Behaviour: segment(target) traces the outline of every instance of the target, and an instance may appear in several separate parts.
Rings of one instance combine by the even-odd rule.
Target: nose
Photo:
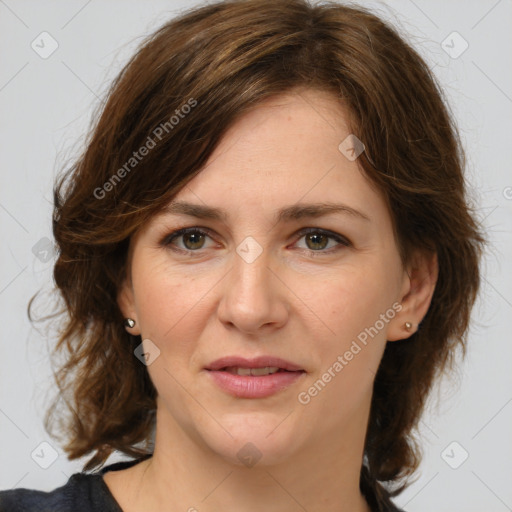
[[[279,275],[278,266],[272,264],[266,251],[264,251],[253,261],[245,259],[237,253],[234,257],[233,266],[223,281],[222,295],[218,309],[219,318],[226,326],[237,329],[245,334],[258,334],[262,329],[266,331],[280,328],[287,322],[289,311],[289,296],[290,292],[283,282],[283,277]]]

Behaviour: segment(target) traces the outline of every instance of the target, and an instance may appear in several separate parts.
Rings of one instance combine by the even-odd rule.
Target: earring
[[[412,323],[408,322],[405,322],[404,326],[407,331],[410,331],[412,327]]]
[[[134,327],[136,323],[135,320],[134,320],[130,318],[126,318],[124,321],[124,326],[129,328],[133,328]]]

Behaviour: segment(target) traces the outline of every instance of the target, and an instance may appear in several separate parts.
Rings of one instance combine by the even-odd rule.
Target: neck
[[[352,421],[347,427],[355,431],[342,433],[316,440],[314,445],[306,447],[283,462],[270,465],[263,463],[264,458],[251,467],[233,463],[223,458],[179,428],[170,415],[165,415],[165,409],[160,408],[157,420],[154,455],[140,464],[141,468],[137,491],[139,502],[148,505],[146,509],[167,511],[210,512],[221,510],[228,512],[243,510],[247,512],[295,512],[299,510],[330,512],[370,512],[369,508],[359,489],[359,482],[366,424],[360,425]],[[335,446],[332,441],[333,437],[339,440]]]

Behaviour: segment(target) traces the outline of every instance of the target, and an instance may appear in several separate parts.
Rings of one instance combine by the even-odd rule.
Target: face
[[[154,217],[130,242],[130,274],[118,298],[123,314],[138,321],[132,333],[140,334],[152,362],[146,367],[158,392],[158,415],[169,436],[179,435],[238,464],[237,452],[250,441],[263,456],[262,462],[275,463],[302,452],[311,452],[322,445],[341,446],[355,432],[365,432],[374,377],[387,340],[408,337],[402,327],[405,321],[400,303],[411,287],[410,277],[402,266],[385,200],[363,175],[351,153],[338,148],[350,133],[343,109],[333,96],[309,89],[271,99],[241,118],[225,135],[203,170],[177,195],[167,211]],[[251,372],[233,367],[273,367],[251,373],[278,372],[270,375],[237,375]],[[200,208],[176,207],[177,202],[191,204]]]

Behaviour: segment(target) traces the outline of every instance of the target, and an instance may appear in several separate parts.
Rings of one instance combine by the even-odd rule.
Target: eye
[[[301,235],[301,239],[304,238],[306,246],[305,249],[312,253],[329,254],[340,249],[340,245],[348,248],[351,244],[346,238],[336,233],[318,228],[307,228],[300,231],[298,234]],[[329,241],[337,242],[330,246],[328,250],[324,250],[329,245]],[[313,255],[317,257],[317,254]]]
[[[305,239],[306,247],[298,247],[302,250],[305,250],[314,256],[319,256],[332,253],[344,247],[348,247],[352,245],[345,237],[333,232],[317,228],[306,228],[297,233],[300,237],[296,244],[303,238]],[[164,246],[170,247],[174,251],[189,253],[197,252],[201,249],[205,248],[205,242],[206,238],[211,238],[208,230],[204,228],[194,227],[190,227],[177,230],[164,238],[161,243]],[[328,248],[330,240],[336,242]],[[181,246],[174,241],[181,239]]]
[[[162,244],[166,246],[175,245],[173,242],[177,239],[182,238],[183,247],[173,247],[173,249],[184,251],[194,252],[203,248],[205,239],[206,237],[210,238],[208,232],[199,228],[193,227],[191,228],[184,228],[174,232],[164,238]]]

